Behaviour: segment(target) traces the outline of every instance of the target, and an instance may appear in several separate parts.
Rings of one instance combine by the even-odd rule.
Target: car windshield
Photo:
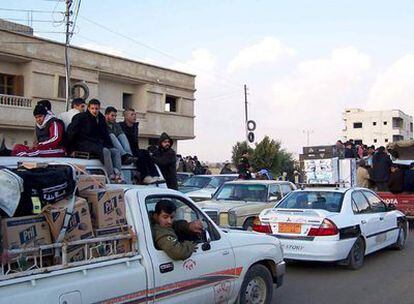
[[[219,187],[227,181],[232,181],[237,177],[225,176],[216,176],[212,178],[206,187],[211,188],[217,188]]]
[[[228,200],[245,201],[262,202],[266,202],[268,194],[267,188],[265,185],[251,184],[226,184],[215,194],[214,198],[217,200]]]
[[[199,176],[194,176],[184,181],[183,186],[188,187],[204,188],[205,187],[208,185],[212,178],[211,177]]]
[[[343,194],[338,192],[318,191],[296,191],[298,192],[293,192],[284,198],[280,203],[275,206],[275,208],[292,209],[322,209],[331,212],[340,212],[342,204],[343,198]]]

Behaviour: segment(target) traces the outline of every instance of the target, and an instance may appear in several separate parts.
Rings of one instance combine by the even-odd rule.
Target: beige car
[[[263,209],[272,208],[276,202],[297,188],[293,183],[286,181],[264,180],[249,180],[247,181],[240,181],[226,182],[216,191],[211,200],[196,203],[212,220],[222,227],[248,230],[252,230],[254,218],[258,216]]]

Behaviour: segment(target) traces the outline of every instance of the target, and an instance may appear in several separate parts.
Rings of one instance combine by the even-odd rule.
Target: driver
[[[159,200],[156,205],[154,213],[152,217],[153,224],[152,227],[152,234],[156,248],[162,250],[173,260],[184,260],[190,257],[197,248],[195,242],[189,240],[195,240],[202,234],[203,228],[202,222],[200,220],[196,220],[189,223],[184,220],[180,220],[174,221],[177,207],[174,203],[168,200]]]

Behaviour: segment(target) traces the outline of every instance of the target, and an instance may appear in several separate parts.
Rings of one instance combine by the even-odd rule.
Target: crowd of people
[[[153,148],[151,154],[148,149],[139,149],[139,126],[135,110],[131,108],[125,109],[123,113],[124,121],[117,123],[117,109],[111,106],[106,108],[104,114],[101,111],[101,101],[92,98],[87,104],[84,99],[76,98],[71,101],[71,109],[56,116],[52,111],[50,100],[42,100],[38,101],[33,111],[35,123],[35,140],[33,146],[17,144],[10,150],[4,145],[4,138],[0,144],[0,156],[43,157],[85,156],[89,158],[97,158],[101,160],[111,181],[117,183],[124,183],[121,166],[125,165],[136,164],[138,169],[140,182],[147,184],[155,183],[161,181],[155,163],[159,167],[169,188],[177,189],[176,166],[176,154],[172,147],[174,141],[165,133],[161,134],[158,147]]]
[[[191,173],[195,175],[211,175],[212,173],[210,170],[208,165],[202,164],[199,160],[197,156],[190,156],[182,157],[182,156],[178,154],[177,157],[177,170],[178,172],[182,172]]]
[[[414,169],[412,165],[410,168],[403,168],[397,164],[394,164],[389,153],[384,146],[377,147],[360,144],[355,144],[353,140],[349,140],[345,144],[338,140],[335,146],[339,149],[343,149],[345,158],[353,158],[357,159],[358,168],[357,169],[357,186],[373,189],[377,191],[389,191],[396,194],[401,193],[405,191],[410,192],[414,192]]]

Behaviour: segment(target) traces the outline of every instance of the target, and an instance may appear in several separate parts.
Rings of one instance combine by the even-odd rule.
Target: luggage
[[[49,165],[44,168],[37,168],[29,169],[21,168],[14,170],[14,173],[18,175],[23,181],[23,192],[18,206],[15,213],[8,216],[25,216],[40,213],[42,208],[48,204],[52,204],[73,194],[76,184],[74,169],[70,166],[64,165]]]

